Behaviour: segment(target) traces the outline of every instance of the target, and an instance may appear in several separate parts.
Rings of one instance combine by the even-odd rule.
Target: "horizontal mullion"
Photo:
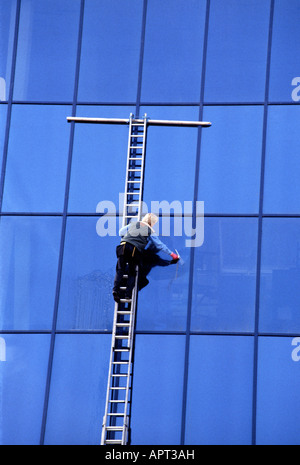
[[[245,332],[241,331],[228,332],[209,331],[205,331],[191,330],[188,334],[195,335],[225,336],[253,336],[255,335],[254,331]],[[67,335],[76,334],[93,334],[112,335],[112,331],[104,330],[83,330],[56,330],[55,334]],[[186,331],[166,330],[136,330],[134,334],[143,335],[186,335]],[[18,329],[12,330],[7,329],[5,330],[0,330],[0,334],[50,334],[52,333],[51,329],[47,330],[16,330]],[[296,337],[300,336],[300,332],[289,332],[285,333],[271,332],[267,332],[258,332],[258,337]]]
[[[197,217],[212,217],[221,218],[225,217],[232,218],[258,218],[260,213],[205,213],[203,214],[196,214]],[[61,217],[65,216],[63,212],[1,212],[0,216],[39,216],[48,217],[50,216]],[[123,217],[123,210],[115,213],[75,212],[67,212],[66,215],[68,217],[99,217],[103,216],[116,217]],[[261,218],[300,218],[300,213],[263,213]],[[191,217],[194,215],[191,213],[183,213],[160,213],[157,215],[159,218],[168,217]],[[134,195],[138,195],[139,191],[135,192],[128,193],[126,194]]]

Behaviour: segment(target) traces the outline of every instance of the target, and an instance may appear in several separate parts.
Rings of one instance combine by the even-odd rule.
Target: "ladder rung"
[[[139,169],[128,169],[128,171],[133,172],[139,172],[143,170]]]
[[[131,314],[131,311],[118,311],[118,314],[127,315],[127,314]]]
[[[129,157],[129,160],[142,160],[142,157]],[[143,155],[141,154],[136,154],[139,155]]]
[[[144,137],[144,134],[139,134],[133,135],[132,133],[131,137]]]
[[[124,412],[122,413],[109,413],[106,415],[113,416],[124,416],[127,414]]]
[[[126,390],[126,387],[110,387],[111,390]]]
[[[136,181],[128,180],[127,183],[135,183],[135,184],[139,183],[140,185],[141,181]]]
[[[144,123],[136,123],[132,122],[132,126],[144,126]]]
[[[130,149],[142,149],[143,148],[142,144],[141,146],[130,146]],[[138,154],[141,155],[143,154]]]
[[[126,195],[141,195],[141,192],[139,191],[137,192],[127,192]]]
[[[110,403],[125,403],[125,400],[109,400]]]
[[[130,327],[131,325],[131,323],[116,323],[116,326],[119,327]]]
[[[122,431],[124,430],[124,426],[106,426],[106,430],[109,431]]]
[[[118,439],[105,439],[104,443],[105,445],[112,444],[120,444],[121,446],[122,442],[122,439],[120,438]]]
[[[115,377],[128,377],[128,374],[124,374],[118,373],[120,374],[113,374],[110,376]]]
[[[124,364],[128,365],[129,363],[129,361],[119,361],[115,362],[111,362],[115,365],[123,365],[121,364],[126,365]]]
[[[130,349],[130,347],[126,347],[125,349],[125,347],[121,349],[117,349],[115,348],[113,349],[115,353],[116,352],[128,352]]]
[[[120,302],[123,303],[131,303],[131,299],[120,299]]]
[[[117,335],[114,337],[117,339],[129,339],[129,336]]]

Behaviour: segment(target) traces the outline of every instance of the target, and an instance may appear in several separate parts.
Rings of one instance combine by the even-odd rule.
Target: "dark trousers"
[[[131,298],[133,288],[135,284],[136,270],[136,266],[140,265],[141,259],[141,252],[135,247],[131,244],[126,242],[124,244],[120,244],[116,249],[117,260],[116,271],[114,282],[113,290],[119,294],[120,289],[120,285],[124,274],[127,274],[128,276],[126,284],[125,298]]]

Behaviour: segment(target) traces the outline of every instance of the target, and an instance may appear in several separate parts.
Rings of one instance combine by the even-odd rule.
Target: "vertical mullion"
[[[253,375],[253,387],[252,410],[252,445],[256,445],[256,430],[257,408],[257,386],[258,364],[258,345],[259,323],[260,288],[261,260],[262,238],[263,210],[264,187],[265,169],[266,145],[268,116],[269,90],[271,57],[274,10],[274,4],[275,0],[271,0],[270,6],[269,27],[268,46],[266,72],[264,106],[263,128],[262,147],[261,166],[260,189],[259,207],[258,226],[257,252],[256,285],[255,315],[254,336]]]
[[[187,400],[188,375],[190,340],[191,310],[192,306],[193,284],[194,268],[195,252],[194,247],[191,247],[190,256],[189,281],[187,313],[186,331],[185,354],[184,364],[183,385],[182,409],[181,426],[181,439],[180,444],[183,445],[185,440],[186,408]],[[199,120],[202,121],[203,117],[204,97],[206,66],[207,47],[210,9],[210,0],[207,0],[206,5],[205,27],[204,34],[201,82],[200,96],[199,113]],[[199,171],[200,165],[200,156],[202,136],[202,128],[198,128],[198,132],[197,147],[196,152],[195,175],[194,187],[193,210],[193,221],[197,222],[196,215],[196,204],[198,196]]]
[[[50,343],[48,366],[45,392],[43,413],[40,440],[40,445],[44,444],[46,426],[48,410],[49,399],[53,362],[56,332],[59,298],[61,282],[63,260],[65,240],[69,194],[71,171],[74,137],[75,123],[72,121],[70,131],[69,146],[65,193],[61,238],[56,289],[53,318]],[[76,116],[79,76],[81,51],[83,24],[84,10],[85,0],[81,0],[80,8],[78,38],[77,53],[75,74],[73,99],[72,108],[72,116]]]
[[[20,16],[21,0],[17,0],[16,8],[14,37],[13,48],[12,60],[10,81],[9,94],[7,106],[6,127],[5,132],[3,152],[3,156],[1,173],[0,184],[0,213],[2,210],[3,197],[4,189],[5,175],[7,160],[8,145],[9,139],[9,134],[11,122],[12,104],[16,63],[17,49],[19,29]]]
[[[148,0],[144,0],[143,3],[142,23],[141,34],[140,54],[139,61],[138,81],[137,90],[136,105],[135,114],[135,118],[139,118],[139,114],[141,97],[142,77],[143,70],[144,52],[145,36],[146,24],[147,10],[147,6]]]

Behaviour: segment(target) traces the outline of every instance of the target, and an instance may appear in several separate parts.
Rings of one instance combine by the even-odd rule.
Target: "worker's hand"
[[[171,255],[172,259],[171,264],[176,264],[179,260],[180,259],[179,255],[175,254],[176,253],[171,253]]]

